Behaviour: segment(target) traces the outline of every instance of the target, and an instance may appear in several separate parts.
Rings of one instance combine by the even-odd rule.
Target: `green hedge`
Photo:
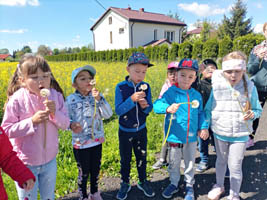
[[[158,46],[149,46],[145,48],[143,47],[124,49],[113,50],[99,51],[93,51],[71,54],[63,54],[48,56],[44,57],[49,61],[76,61],[105,62],[123,62],[127,61],[128,57],[134,52],[144,52],[150,60],[155,61],[171,61],[178,60],[184,58],[191,58],[195,59],[200,60],[207,58],[212,58],[216,60],[221,58],[230,52],[234,50],[238,50],[242,51],[248,56],[253,47],[263,41],[266,38],[260,34],[249,34],[237,38],[233,41],[229,38],[226,37],[221,40],[214,39],[210,39],[205,42],[204,43],[198,40],[192,42],[186,41],[180,44],[176,43],[172,43],[171,48],[166,45]]]

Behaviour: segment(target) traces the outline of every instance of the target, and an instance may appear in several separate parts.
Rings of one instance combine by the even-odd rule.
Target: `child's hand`
[[[70,127],[73,132],[76,133],[80,133],[82,130],[82,128],[79,122],[74,122],[72,123],[71,123]]]
[[[201,139],[206,140],[209,138],[209,133],[208,129],[202,129],[204,130],[199,130],[198,133],[198,135]]]
[[[138,102],[140,105],[142,109],[144,109],[148,107],[150,105],[146,102],[148,101],[144,98],[143,98],[139,100],[138,101]]]
[[[47,100],[47,99],[42,103],[45,105],[47,112],[48,110],[50,114],[54,115],[56,110],[56,106],[54,101],[50,100]]]
[[[254,119],[254,112],[252,110],[248,110],[245,114],[244,116],[244,120]]]
[[[145,97],[146,97],[146,93],[142,91],[138,92],[135,92],[131,97],[131,98],[133,102],[137,102]]]
[[[27,191],[31,190],[34,186],[34,180],[32,179],[27,180],[22,186],[23,186],[23,190],[24,189]]]
[[[180,104],[175,103],[173,104],[167,108],[167,112],[169,113],[173,113],[172,114],[176,112],[178,109],[180,105]]]
[[[95,88],[93,88],[92,91],[92,95],[98,102],[100,100],[101,96],[100,97],[100,92]]]
[[[47,110],[43,111],[44,110],[39,110],[41,111],[38,111],[33,115],[31,119],[32,119],[33,124],[38,124],[43,122],[49,119],[49,114],[51,113]]]

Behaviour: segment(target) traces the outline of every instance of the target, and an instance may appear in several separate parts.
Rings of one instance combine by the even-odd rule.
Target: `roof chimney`
[[[131,8],[132,7],[128,6],[127,10],[131,10]]]
[[[140,12],[144,12],[144,8],[140,8],[139,10]]]

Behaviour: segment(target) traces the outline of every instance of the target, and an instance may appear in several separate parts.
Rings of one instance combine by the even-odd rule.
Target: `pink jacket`
[[[172,85],[168,79],[167,79],[162,87],[161,92],[160,90],[160,94],[158,98],[161,99],[163,95]]]
[[[33,125],[31,118],[38,110],[46,110],[43,104],[44,98],[30,93],[27,89],[21,88],[12,95],[7,104],[2,123],[2,126],[6,133],[8,135],[13,146],[13,150],[17,152],[17,156],[24,162],[24,164],[33,166],[40,165],[47,163],[56,157],[58,150],[58,129],[67,129],[69,126],[69,120],[66,108],[64,106],[64,100],[62,94],[53,89],[50,89],[50,95],[47,99],[55,101],[56,107],[56,111],[54,116],[50,115],[49,119],[46,123],[46,139],[45,138],[45,124],[41,123],[36,125]],[[44,147],[44,141],[46,140],[46,147]]]

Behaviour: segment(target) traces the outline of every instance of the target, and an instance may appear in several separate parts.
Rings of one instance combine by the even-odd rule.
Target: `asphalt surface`
[[[255,145],[247,149],[243,163],[243,180],[240,193],[241,199],[252,200],[267,200],[267,107],[266,105],[260,120],[260,124],[255,137]],[[132,188],[128,195],[127,200],[143,200],[147,199],[160,200],[165,199],[160,195],[164,189],[169,183],[167,168],[165,168],[155,171],[150,178],[152,188],[153,188],[156,194],[154,198],[148,198],[144,196],[143,192],[138,189],[135,182],[132,183]],[[195,177],[195,183],[194,187],[196,200],[207,200],[207,194],[215,182],[215,162],[216,156],[212,147],[209,149],[210,155],[210,164],[211,166],[208,170],[201,174],[196,172]],[[103,178],[99,181],[99,185],[102,197],[105,200],[111,200],[115,199],[120,186],[120,178],[106,177],[108,178]],[[182,175],[179,185],[179,192],[174,195],[171,199],[176,200],[183,200],[185,195],[184,188],[183,177]],[[78,193],[72,193],[64,197],[60,198],[60,200],[78,200]],[[225,188],[226,192],[221,199],[225,200],[229,193],[229,179],[225,178]],[[197,154],[197,163],[199,160],[199,154]],[[181,170],[182,174],[183,170]]]

